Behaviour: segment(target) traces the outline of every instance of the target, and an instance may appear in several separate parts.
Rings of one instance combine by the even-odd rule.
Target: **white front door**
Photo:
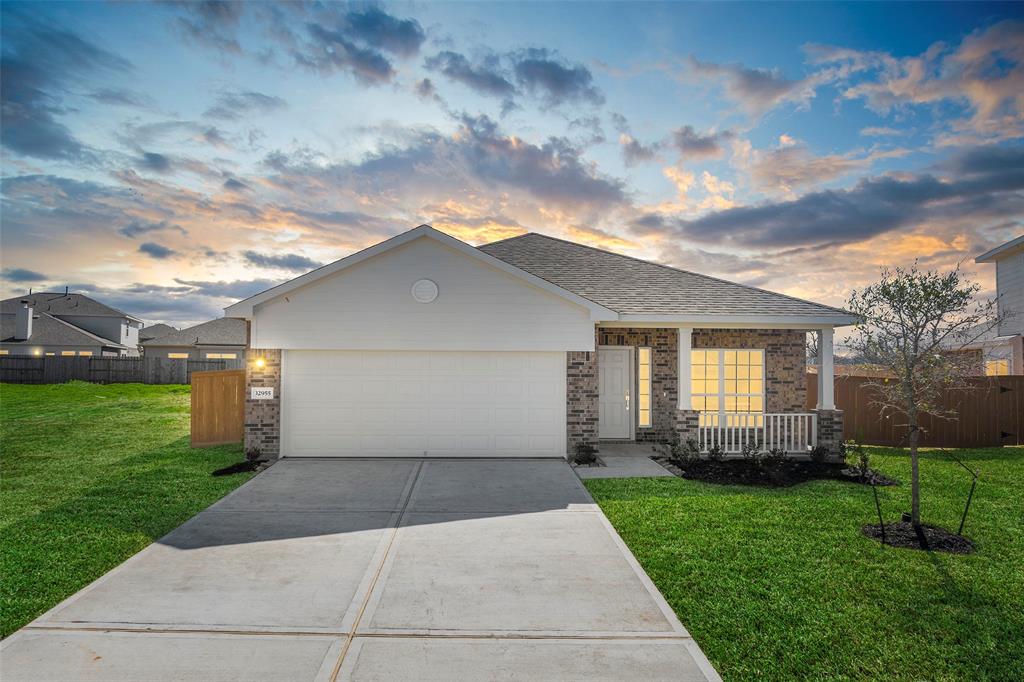
[[[630,439],[632,435],[631,412],[630,408],[632,383],[632,348],[599,348],[598,353],[599,397],[599,439]]]

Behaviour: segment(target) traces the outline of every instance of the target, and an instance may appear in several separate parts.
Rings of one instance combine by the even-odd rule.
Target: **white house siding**
[[[1000,298],[1000,309],[1003,313],[1012,311],[1014,315],[1008,318],[1000,324],[999,331],[1000,335],[1024,334],[1024,250],[996,262],[997,291]]]
[[[593,324],[588,310],[428,238],[421,238],[258,306],[252,324],[252,347],[304,350],[581,351],[594,349]],[[424,278],[435,282],[440,293],[432,303],[419,303],[410,294],[415,282]]]

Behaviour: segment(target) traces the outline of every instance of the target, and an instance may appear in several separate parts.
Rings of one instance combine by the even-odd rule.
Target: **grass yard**
[[[243,459],[241,445],[198,449],[189,448],[189,386],[103,385],[74,382],[60,385],[0,385],[0,571],[0,624],[4,637],[108,571],[251,477],[251,473],[212,478],[211,472]]]
[[[815,481],[783,490],[715,485],[678,479],[589,480],[586,486],[725,680],[857,679],[914,680],[1024,680],[1024,448],[956,450],[958,457],[982,473],[964,533],[975,541],[977,552],[964,556],[889,548],[860,535],[860,526],[877,521],[870,488],[838,481]],[[970,485],[969,475],[942,451],[930,451],[922,460],[922,520],[956,530]],[[909,457],[896,449],[870,448],[873,466],[905,483],[899,487],[879,488],[885,521],[896,520],[909,506]]]

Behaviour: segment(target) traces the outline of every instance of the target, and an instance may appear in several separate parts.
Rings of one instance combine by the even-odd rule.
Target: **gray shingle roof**
[[[574,293],[622,314],[679,315],[708,314],[822,316],[849,317],[850,313],[837,308],[666,266],[535,233],[530,233],[477,247],[486,253]]]
[[[125,346],[93,334],[81,328],[57,318],[47,313],[35,312],[33,316],[32,333],[28,340],[14,340],[16,321],[16,315],[5,312],[0,315],[0,341],[6,344],[13,344],[59,346],[99,346],[113,348],[124,348]]]
[[[21,301],[27,300],[36,312],[45,312],[54,315],[79,315],[123,317],[137,319],[130,315],[82,294],[43,292],[25,295],[0,301],[0,309],[4,313],[15,313],[17,308],[21,307]]]
[[[143,343],[144,347],[211,345],[228,345],[245,346],[247,342],[246,327],[246,321],[242,319],[230,318],[220,318],[187,328],[169,333]]]
[[[177,329],[169,325],[161,323],[148,326],[140,329],[139,334],[140,341],[145,341],[158,338],[176,331]]]

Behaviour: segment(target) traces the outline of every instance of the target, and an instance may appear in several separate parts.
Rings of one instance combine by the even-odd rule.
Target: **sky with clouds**
[[[1024,231],[1024,5],[1017,3],[867,4],[429,3],[2,3],[0,294],[71,287],[155,323],[190,324],[217,316],[231,302],[425,222],[474,245],[536,231],[822,302],[841,305],[852,288],[872,281],[881,265],[920,263],[946,269],[963,260],[989,293],[995,285],[992,267],[973,265],[973,256]]]

